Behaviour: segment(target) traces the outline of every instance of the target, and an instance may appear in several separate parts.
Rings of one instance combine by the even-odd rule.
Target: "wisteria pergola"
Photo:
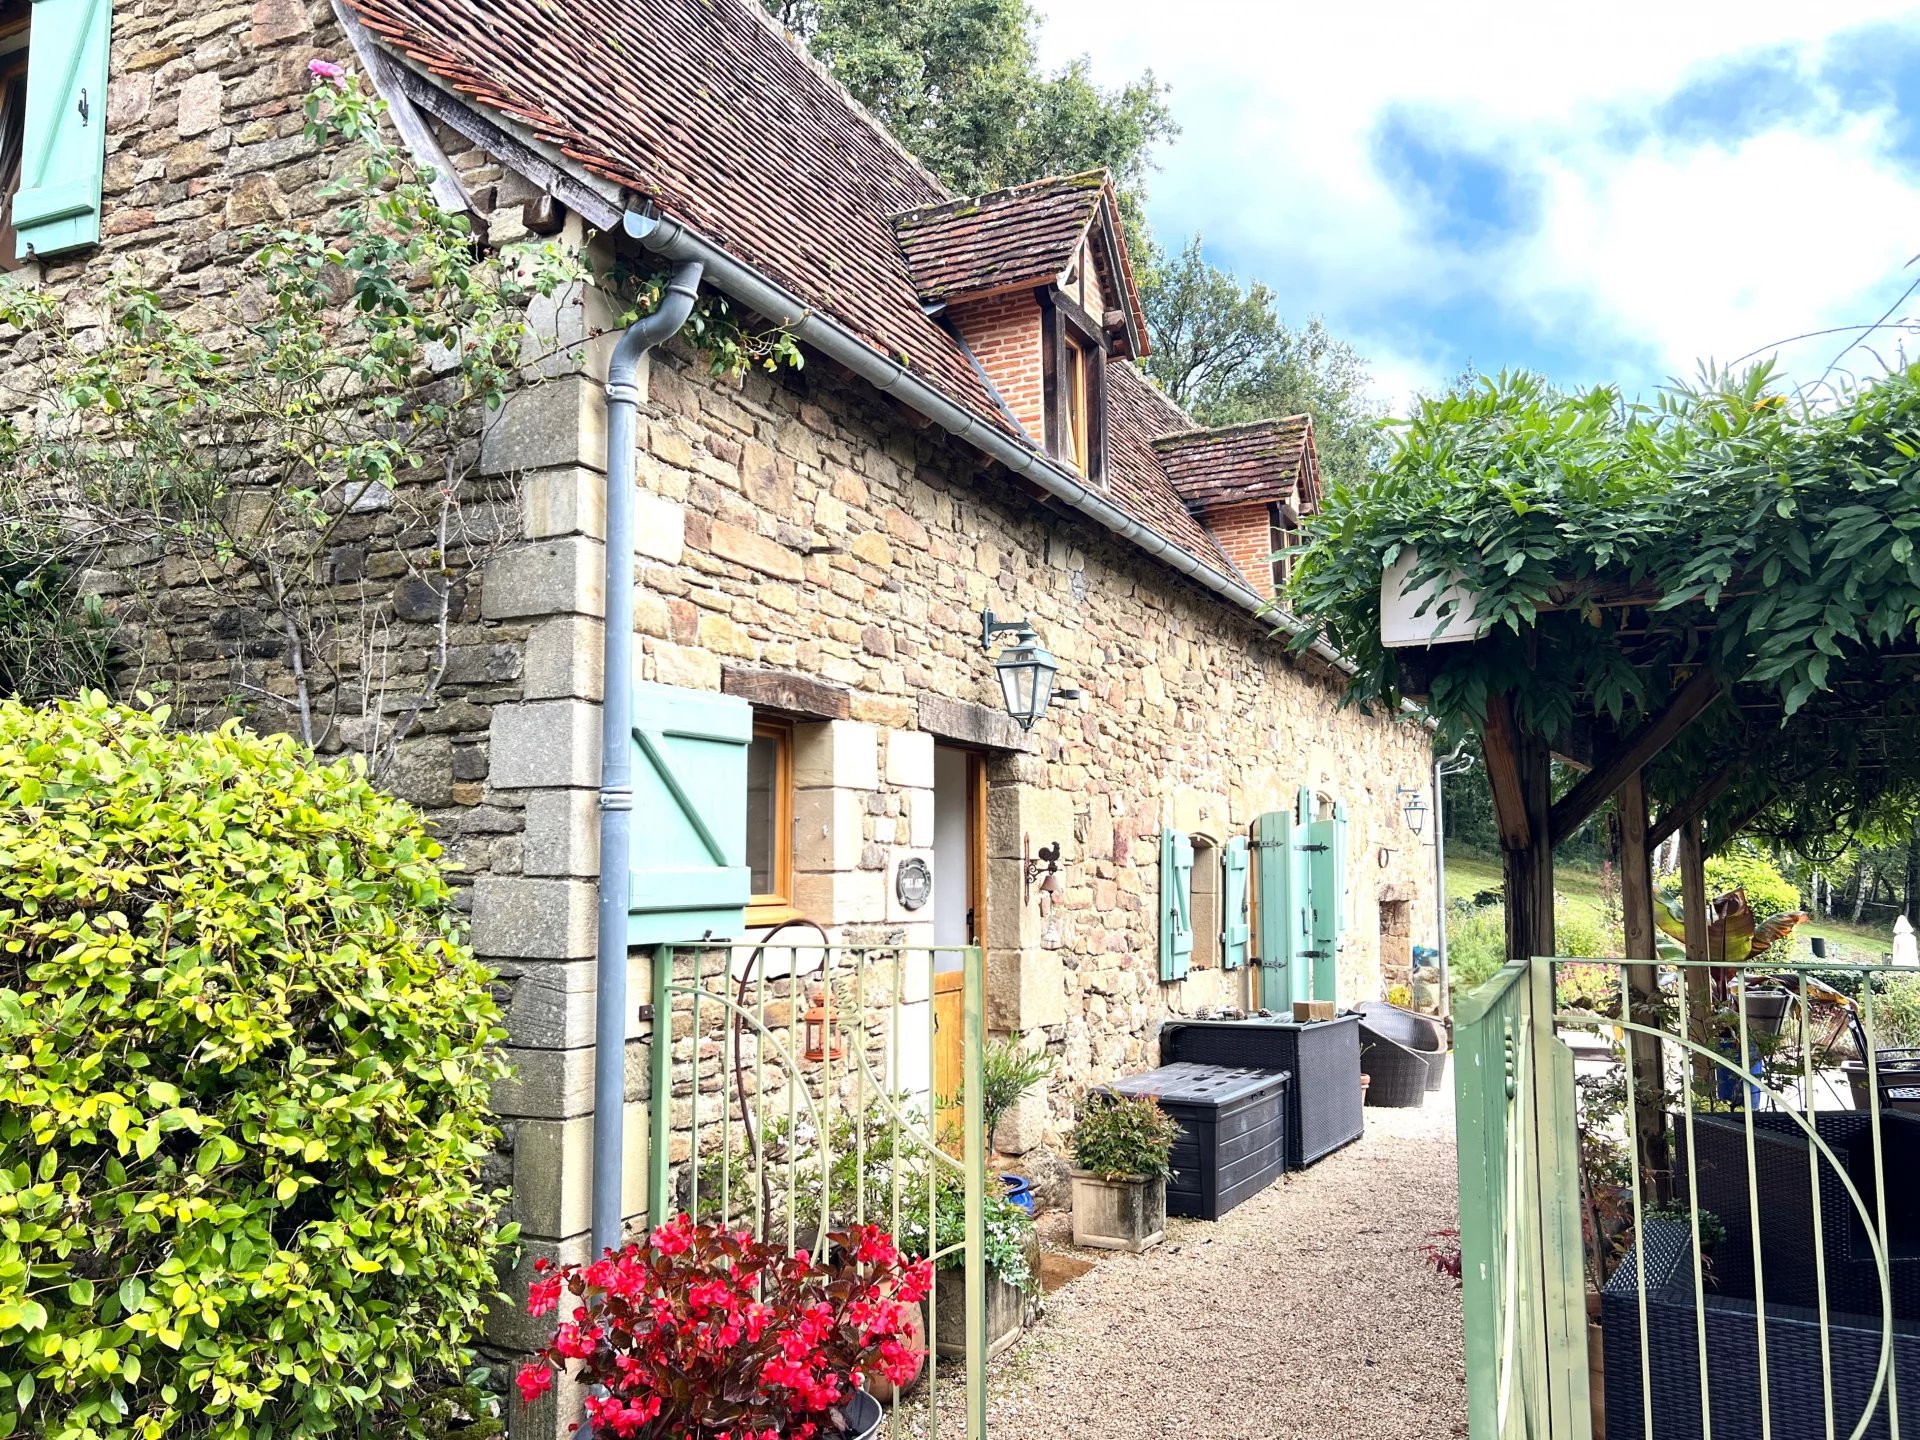
[[[1554,954],[1553,849],[1612,798],[1619,814],[1627,958],[1655,958],[1650,851],[1676,832],[1681,838],[1683,905],[1690,918],[1704,914],[1703,858],[1741,832],[1760,832],[1817,855],[1880,816],[1911,813],[1920,796],[1920,366],[1893,372],[1824,409],[1807,409],[1777,392],[1766,367],[1666,393],[1655,406],[1628,405],[1610,388],[1569,395],[1528,374],[1486,379],[1468,392],[1428,402],[1400,429],[1392,460],[1364,484],[1335,492],[1312,528],[1289,598],[1306,643],[1324,638],[1356,663],[1350,699],[1370,706],[1420,699],[1445,735],[1480,732],[1503,852],[1509,954]],[[1440,586],[1424,617],[1470,638],[1390,650],[1381,640],[1382,575],[1415,551],[1407,587]],[[1555,799],[1550,764],[1556,755],[1586,768],[1577,784]],[[1706,959],[1704,925],[1688,951]]]

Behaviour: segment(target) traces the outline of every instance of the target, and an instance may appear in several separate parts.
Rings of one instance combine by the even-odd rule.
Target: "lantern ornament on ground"
[[[1012,640],[994,661],[1008,714],[1026,731],[1045,713],[1052,696],[1059,665],[1026,620],[1000,622],[989,609],[983,616],[982,639],[983,649],[991,650],[997,636],[1010,633]]]

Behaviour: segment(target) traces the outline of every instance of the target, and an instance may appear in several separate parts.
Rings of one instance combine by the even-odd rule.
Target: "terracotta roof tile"
[[[1107,476],[1113,501],[1224,575],[1239,574],[1213,536],[1196,518],[1165,475],[1154,449],[1155,437],[1193,430],[1193,422],[1131,364],[1110,364],[1107,370],[1109,459]]]
[[[515,119],[581,167],[635,192],[790,291],[994,426],[1018,434],[955,338],[927,314],[896,237],[893,217],[955,200],[750,0],[346,0],[382,42],[481,106]],[[1155,464],[1148,441],[1191,423],[1125,364],[1110,368],[1110,464],[1114,502],[1224,574],[1237,573]],[[1084,203],[1066,182],[1056,182],[1039,214]]]
[[[1069,177],[1055,177],[1012,188],[908,211],[893,220],[895,232],[923,300],[934,302],[1053,280],[1070,264],[1108,190],[1106,172],[1094,171]]]
[[[1241,503],[1292,500],[1303,469],[1312,474],[1312,419],[1305,414],[1229,427],[1166,435],[1151,442],[1161,467],[1186,504],[1200,511]]]

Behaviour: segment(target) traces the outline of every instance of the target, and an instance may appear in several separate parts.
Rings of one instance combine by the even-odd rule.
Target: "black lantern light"
[[[1025,620],[1009,622],[998,621],[989,610],[983,617],[983,648],[990,648],[998,635],[1011,633],[1012,640],[994,661],[1008,714],[1025,730],[1029,730],[1045,711],[1052,698],[1058,663]]]

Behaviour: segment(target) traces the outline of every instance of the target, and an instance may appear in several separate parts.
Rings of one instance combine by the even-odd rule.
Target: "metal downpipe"
[[[692,310],[704,268],[699,260],[679,263],[658,309],[623,332],[610,361],[606,385],[607,447],[603,701],[599,805],[599,851],[592,1202],[592,1245],[594,1255],[621,1246],[623,1223],[625,1052],[627,1025],[627,926],[633,793],[630,754],[633,664],[634,486],[639,364],[650,349],[678,332]]]

